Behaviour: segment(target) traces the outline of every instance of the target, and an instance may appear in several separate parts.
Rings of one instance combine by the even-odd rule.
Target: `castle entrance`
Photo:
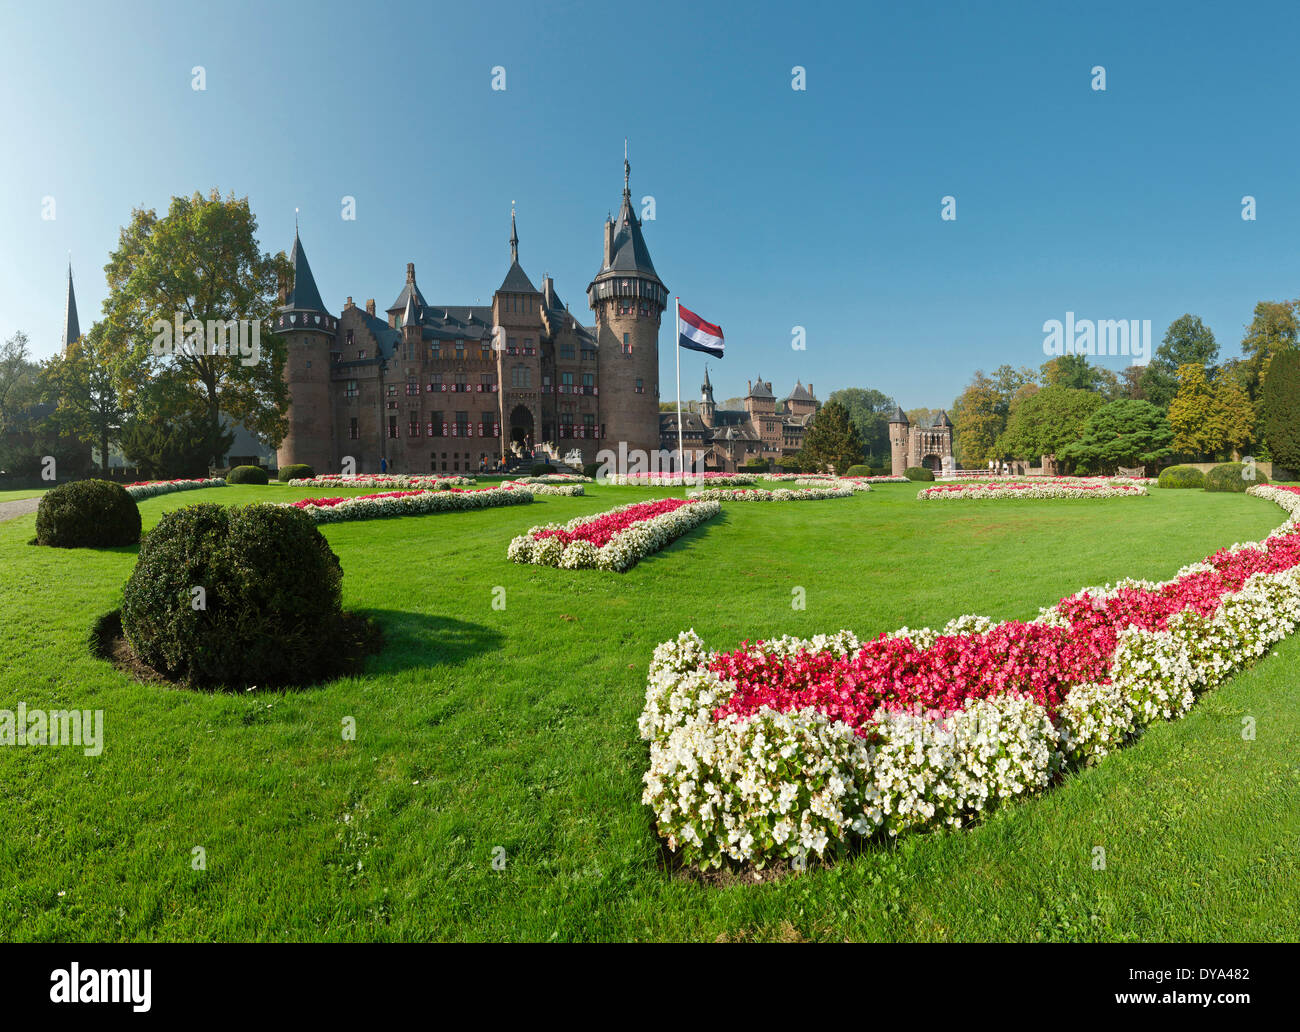
[[[937,455],[931,454],[924,457],[922,461],[922,465],[933,473],[940,473],[942,470],[942,459]]]
[[[510,414],[510,442],[524,445],[526,439],[529,444],[536,445],[534,422],[531,410],[526,405],[516,405]]]

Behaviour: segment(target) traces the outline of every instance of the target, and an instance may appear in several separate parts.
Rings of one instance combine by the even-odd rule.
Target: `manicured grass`
[[[922,503],[913,483],[817,504],[738,504],[623,575],[515,565],[504,558],[509,539],[533,525],[678,492],[588,485],[586,498],[545,497],[532,506],[323,526],[344,567],[344,606],[370,613],[385,627],[389,645],[360,676],[294,692],[208,694],[137,684],[88,654],[83,643],[93,617],[116,606],[136,550],[64,551],[29,546],[34,516],[0,524],[0,706],[104,709],[106,748],[98,758],[72,748],[0,748],[0,776],[6,795],[0,850],[0,939],[1294,939],[1300,932],[1300,774],[1294,744],[1300,729],[1297,640],[1198,703],[1194,711],[1055,790],[964,832],[922,836],[764,885],[706,886],[666,870],[640,794],[647,749],[635,732],[652,648],[690,626],[715,648],[763,636],[940,624],[964,612],[1023,618],[1082,586],[1130,576],[1160,578],[1230,542],[1259,539],[1284,518],[1274,505],[1241,495],[1153,490],[1149,499]],[[165,511],[200,501],[237,502],[319,496],[322,489],[242,487],[175,493],[141,502],[146,529]],[[206,871],[191,869],[193,847],[206,849]],[[790,608],[794,588],[806,589],[807,610]],[[356,741],[341,738],[345,717],[356,719]],[[1244,716],[1255,718],[1255,740],[1241,738]],[[1105,870],[1093,869],[1095,846],[1106,849]],[[505,588],[505,610],[492,608],[495,587]],[[492,869],[496,846],[504,847],[505,871]]]
[[[11,490],[0,490],[0,503],[4,502],[41,497],[45,493],[45,489],[13,489]]]

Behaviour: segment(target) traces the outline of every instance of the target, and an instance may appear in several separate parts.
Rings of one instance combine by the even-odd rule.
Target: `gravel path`
[[[6,502],[0,502],[0,523],[5,521],[36,512],[39,506],[40,497]]]

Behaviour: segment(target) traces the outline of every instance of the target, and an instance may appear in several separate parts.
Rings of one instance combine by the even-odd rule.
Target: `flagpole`
[[[682,418],[680,368],[680,319],[679,312],[680,302],[679,297],[675,297],[674,302],[675,319],[674,334],[678,339],[673,342],[676,354],[677,404],[679,447],[678,462],[683,481],[683,497],[686,497],[686,486]]]

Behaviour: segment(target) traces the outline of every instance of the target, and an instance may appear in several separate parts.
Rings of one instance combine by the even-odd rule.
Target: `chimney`
[[[366,311],[369,316],[375,316],[375,300],[372,298],[366,301]]]
[[[345,310],[350,309],[354,307],[353,300],[352,296],[348,296],[345,303],[344,308]]]
[[[815,396],[812,381],[807,386],[808,393],[813,396]]]
[[[415,268],[414,263],[407,263],[406,282],[412,284],[415,280]]]

